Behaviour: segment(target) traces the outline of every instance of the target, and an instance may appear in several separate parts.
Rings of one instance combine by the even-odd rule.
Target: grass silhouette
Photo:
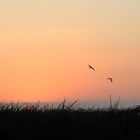
[[[66,140],[71,139],[69,140],[93,139],[97,140],[104,139],[125,139],[129,140],[135,139],[139,137],[140,131],[140,107],[138,106],[133,107],[129,108],[125,108],[119,109],[118,106],[119,101],[113,104],[107,108],[97,109],[93,107],[84,109],[85,108],[77,108],[76,104],[78,100],[72,103],[67,103],[65,99],[58,107],[54,107],[49,105],[42,107],[38,104],[40,103],[34,104],[22,104],[16,103],[17,104],[11,103],[0,103],[0,133],[1,137],[5,140],[28,140],[32,139],[50,140],[56,139],[55,140],[61,139],[61,140],[65,139]]]

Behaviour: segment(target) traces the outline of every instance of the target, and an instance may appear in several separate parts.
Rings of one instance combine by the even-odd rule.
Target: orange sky
[[[42,1],[34,0],[6,0],[1,2],[0,3],[0,55],[0,100],[12,101],[55,101],[62,100],[64,97],[68,99],[93,100],[108,100],[110,93],[115,98],[121,95],[122,100],[139,100],[140,98],[140,46],[140,11],[139,7],[140,3],[138,0],[116,0],[100,0],[96,1],[86,0],[40,0]],[[96,73],[88,69],[88,63],[94,66],[96,70]],[[112,84],[105,79],[110,76],[114,79],[114,83]]]

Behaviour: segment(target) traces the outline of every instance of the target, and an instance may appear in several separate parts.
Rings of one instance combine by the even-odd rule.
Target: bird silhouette
[[[89,69],[91,69],[95,71],[95,70],[91,65],[87,65],[89,66]]]
[[[111,78],[107,78],[108,81],[109,79],[112,84],[113,80],[112,78]]]

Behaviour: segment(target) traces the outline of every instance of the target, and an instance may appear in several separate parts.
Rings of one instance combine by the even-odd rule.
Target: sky
[[[127,100],[140,101],[140,0],[57,0],[5,0],[0,2],[0,101],[31,101],[51,102],[63,100],[65,98],[69,100],[73,100],[77,99],[85,101],[86,100],[96,100],[100,101],[109,100],[109,95],[112,95],[112,99],[116,99],[120,96],[122,100],[129,101]],[[88,68],[88,64],[92,65],[97,70],[94,72]],[[109,76],[113,78],[113,84],[106,80]]]

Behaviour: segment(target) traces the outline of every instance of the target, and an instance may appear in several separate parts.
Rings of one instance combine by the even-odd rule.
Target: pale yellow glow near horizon
[[[93,100],[107,100],[110,93],[116,98],[120,95],[123,100],[136,100],[140,99],[140,88],[139,84],[140,78],[140,7],[140,1],[136,0],[105,0],[55,0],[12,0],[6,0],[0,2],[0,67],[0,100],[17,101],[55,101],[62,100],[64,97],[68,99]],[[88,63],[94,66],[96,70],[96,73],[88,69]],[[115,83],[111,84],[105,79],[111,76],[114,80]]]

